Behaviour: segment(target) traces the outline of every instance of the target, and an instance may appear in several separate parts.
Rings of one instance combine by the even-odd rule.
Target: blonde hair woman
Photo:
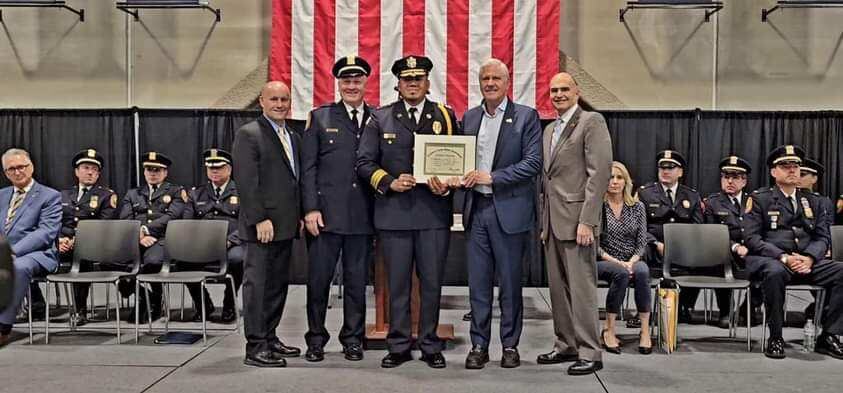
[[[651,302],[649,282],[650,274],[646,263],[641,260],[646,250],[646,211],[644,205],[632,196],[632,181],[628,170],[622,163],[614,161],[607,191],[604,197],[603,211],[605,228],[601,237],[598,252],[597,270],[599,279],[609,282],[610,287],[607,295],[606,306],[607,313],[605,326],[601,333],[604,348],[607,352],[620,353],[620,343],[615,334],[615,321],[631,279],[635,290],[635,301],[641,323],[638,351],[643,354],[651,353],[652,345],[649,333],[649,321]]]

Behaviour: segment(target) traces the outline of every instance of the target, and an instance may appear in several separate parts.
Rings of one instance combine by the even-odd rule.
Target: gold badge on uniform
[[[165,195],[162,197],[162,201],[165,203],[170,203],[172,199],[170,195]]]
[[[117,194],[112,194],[110,200],[110,204],[112,208],[117,208],[118,203],[118,199]]]
[[[689,209],[691,206],[690,201],[686,199],[682,201],[682,205],[685,209]]]
[[[438,121],[434,121],[432,125],[432,129],[435,134],[440,134],[442,130],[442,126],[440,122]]]
[[[338,133],[339,130],[336,128],[327,128],[324,130],[328,133]]]
[[[96,195],[92,195],[89,204],[90,208],[95,209],[98,207],[98,196]]]
[[[239,200],[237,196],[231,196],[229,199],[229,203],[233,205],[237,205],[239,202]]]
[[[810,219],[814,218],[813,212],[807,199],[808,198],[802,197],[801,202],[803,209],[804,214],[806,218]]]
[[[746,204],[745,213],[747,214],[751,212],[753,204],[753,200],[751,197],[746,200]]]

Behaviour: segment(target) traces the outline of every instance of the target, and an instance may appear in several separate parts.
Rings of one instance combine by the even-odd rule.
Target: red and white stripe
[[[537,108],[543,117],[552,118],[554,112],[549,100],[548,82],[559,69],[559,22],[561,15],[561,2],[557,0],[273,0],[273,26],[271,36],[270,79],[286,81],[291,87],[294,119],[304,119],[311,108],[339,99],[335,82],[331,74],[332,65],[337,58],[356,54],[366,59],[374,70],[369,79],[366,101],[374,107],[397,100],[396,79],[390,72],[391,65],[397,59],[410,54],[425,55],[433,60],[430,99],[451,105],[459,116],[468,108],[480,104],[481,98],[477,73],[480,63],[491,57],[499,58],[509,66],[511,74],[510,96],[517,102]]]

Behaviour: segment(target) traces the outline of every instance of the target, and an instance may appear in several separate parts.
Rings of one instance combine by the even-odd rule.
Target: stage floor
[[[449,363],[444,370],[429,369],[422,361],[413,361],[390,371],[379,367],[384,350],[368,350],[361,362],[345,361],[335,338],[329,342],[325,361],[311,364],[302,358],[288,359],[288,368],[262,369],[243,366],[244,340],[242,333],[213,331],[206,345],[157,345],[152,342],[155,335],[142,335],[140,344],[134,344],[134,331],[129,324],[123,324],[123,343],[119,346],[112,331],[66,333],[67,324],[51,323],[50,345],[44,345],[44,334],[36,333],[34,345],[29,344],[25,325],[17,325],[14,333],[15,341],[0,350],[0,392],[310,392],[483,392],[796,392],[837,392],[840,388],[842,362],[823,355],[801,352],[802,329],[794,327],[784,329],[789,345],[786,360],[769,360],[760,353],[761,327],[753,328],[753,353],[746,352],[745,329],[739,329],[737,339],[727,339],[727,330],[705,325],[680,325],[681,342],[678,351],[670,355],[657,351],[648,356],[637,354],[637,332],[619,323],[619,335],[627,344],[622,355],[604,354],[605,368],[596,375],[575,377],[565,374],[565,365],[538,366],[535,356],[552,348],[552,323],[547,289],[524,289],[525,317],[520,349],[522,367],[515,369],[501,369],[499,363],[501,350],[495,326],[490,353],[492,360],[483,371],[467,370],[463,367],[465,356],[471,345],[468,337],[469,323],[461,320],[468,307],[467,288],[448,287],[444,289],[441,322],[455,324],[457,338],[444,353]],[[306,325],[304,286],[292,286],[278,334],[285,343],[303,348]],[[341,325],[342,309],[334,297],[334,307],[328,311],[329,330],[335,335]],[[810,299],[808,294],[794,293],[788,295],[789,311],[802,311]],[[370,288],[368,321],[374,320],[374,303]],[[220,304],[221,289],[213,288],[214,299]],[[104,294],[99,288],[95,295],[101,305]],[[193,325],[172,322],[171,329]],[[105,323],[93,323],[85,327],[105,326]],[[215,328],[232,326],[208,324]],[[703,309],[701,296],[697,308]]]

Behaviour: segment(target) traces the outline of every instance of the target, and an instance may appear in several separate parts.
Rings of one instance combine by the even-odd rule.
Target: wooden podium
[[[375,270],[374,285],[376,312],[375,317],[375,324],[366,324],[366,338],[369,344],[373,343],[385,342],[389,327],[389,291],[387,283],[387,269],[379,241],[375,248]],[[415,271],[412,278],[411,300],[411,325],[413,338],[417,338],[420,309],[419,281]],[[445,341],[449,341],[455,339],[454,325],[440,323],[437,332],[439,338]],[[462,214],[454,214],[454,224],[451,228],[452,232],[463,232]]]

